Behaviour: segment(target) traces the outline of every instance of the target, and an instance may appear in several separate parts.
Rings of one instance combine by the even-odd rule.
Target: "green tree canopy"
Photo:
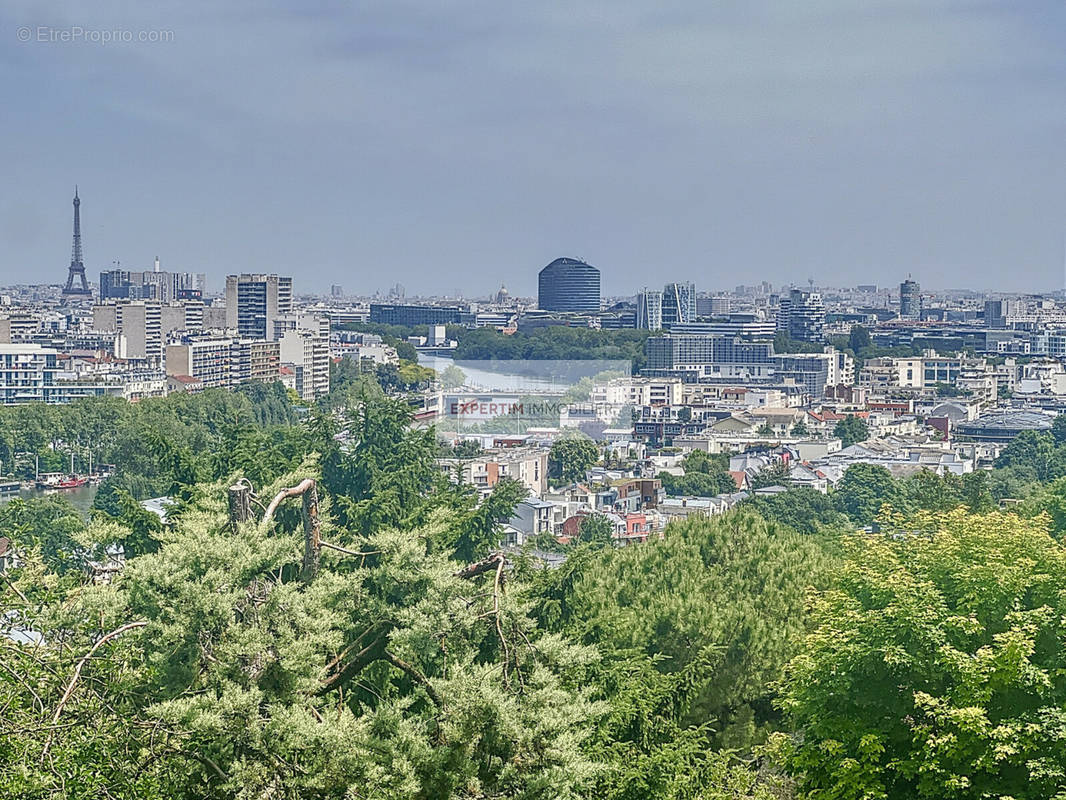
[[[861,418],[854,415],[849,415],[835,425],[833,435],[841,440],[844,447],[848,447],[852,445],[865,441],[869,438],[869,431],[866,422]]]
[[[549,455],[549,469],[552,476],[566,483],[584,482],[586,470],[598,461],[600,456],[599,449],[593,441],[584,435],[575,435],[561,438],[553,442]]]
[[[789,761],[809,797],[860,798],[1050,798],[1060,796],[1066,783],[1066,592],[1066,550],[1048,535],[1045,521],[1000,513],[976,516],[961,511],[919,515],[893,535],[856,537],[844,540],[846,559],[834,587],[819,595],[813,605],[816,628],[788,667],[781,704],[802,734],[788,743]]]

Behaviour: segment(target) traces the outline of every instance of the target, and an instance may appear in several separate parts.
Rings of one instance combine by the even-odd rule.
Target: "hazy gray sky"
[[[165,268],[205,271],[216,289],[227,272],[257,270],[294,274],[298,289],[325,290],[333,282],[366,294],[401,281],[409,292],[487,294],[504,282],[515,293],[534,293],[538,268],[559,255],[582,257],[602,269],[605,295],[687,278],[706,290],[757,282],[896,283],[910,273],[928,287],[1047,289],[1062,286],[1066,198],[1066,3],[1017,0],[866,0],[511,2],[496,0],[341,2],[59,2],[8,0],[0,11],[0,142],[5,170],[0,203],[0,283],[62,281],[69,261],[71,194],[80,184],[86,264],[92,277],[118,259],[125,268],[147,269],[158,254]],[[97,32],[132,38],[132,42],[85,41]],[[81,41],[43,41],[67,33]]]

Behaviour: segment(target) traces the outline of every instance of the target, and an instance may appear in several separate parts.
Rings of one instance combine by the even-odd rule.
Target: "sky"
[[[1063,287],[1066,218],[1066,3],[1019,0],[704,0],[525,2],[458,0],[152,2],[9,0],[0,6],[0,284],[62,282],[69,262],[73,187],[80,187],[85,265],[93,281],[104,268],[149,269],[158,254],[164,269],[207,272],[209,288],[220,289],[227,272],[260,271],[294,275],[297,290],[371,294],[401,283],[409,294],[489,295],[505,284],[513,294],[534,295],[538,269],[560,255],[581,258],[601,269],[604,295],[621,295],[680,279],[710,292],[760,282],[830,285],[895,284],[910,275],[925,287],[1037,291]]]

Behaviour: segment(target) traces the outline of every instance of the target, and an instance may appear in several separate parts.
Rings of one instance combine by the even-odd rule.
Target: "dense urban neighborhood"
[[[4,191],[0,201],[0,800],[1066,800],[1066,3],[951,0],[643,2],[639,0],[148,3],[0,2]]]
[[[1060,295],[1012,297],[867,286],[845,289],[756,286],[705,294],[681,282],[626,298],[601,298],[598,268],[561,258],[543,268],[538,298],[514,298],[503,288],[484,300],[406,297],[397,285],[386,298],[300,295],[289,276],[234,274],[214,296],[193,273],[104,271],[97,285],[21,286],[3,293],[0,447],[6,502],[0,506],[0,757],[0,795],[15,797],[498,797],[695,798],[1056,797],[1066,772],[1063,754],[1066,473],[1066,300]]]

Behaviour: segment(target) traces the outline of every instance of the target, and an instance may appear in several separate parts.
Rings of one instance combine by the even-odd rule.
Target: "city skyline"
[[[374,4],[345,11],[288,5],[230,10],[195,4],[134,8],[108,2],[88,11],[66,3],[25,4],[0,11],[5,30],[28,30],[30,41],[0,40],[0,58],[8,84],[2,142],[12,158],[11,191],[0,205],[1,284],[28,274],[62,283],[69,245],[69,196],[75,182],[82,188],[86,269],[92,279],[118,260],[125,269],[148,269],[157,254],[167,269],[206,273],[213,292],[233,272],[299,273],[306,289],[326,293],[332,283],[365,295],[399,281],[422,294],[483,295],[502,283],[521,296],[535,295],[537,270],[558,257],[577,257],[601,269],[605,294],[635,294],[666,261],[672,280],[693,281],[702,289],[726,289],[753,276],[779,284],[897,284],[912,273],[924,287],[1054,291],[1063,285],[1065,68],[1060,55],[1066,8],[1044,1],[1011,8],[958,0],[929,3],[894,0],[861,9],[825,1],[788,9],[765,3],[646,7],[628,3],[583,3],[566,13],[469,1],[447,11],[415,4]],[[37,34],[74,29],[167,32],[166,42],[41,42]]]

